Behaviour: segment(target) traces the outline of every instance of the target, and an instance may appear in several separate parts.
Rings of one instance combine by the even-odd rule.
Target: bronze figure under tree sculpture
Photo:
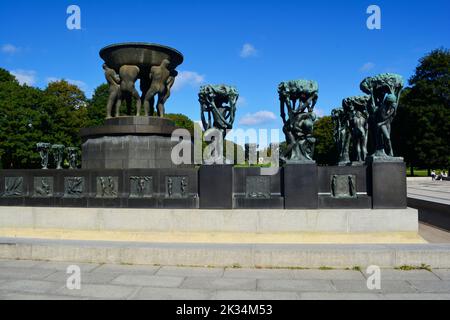
[[[350,163],[350,155],[349,151],[351,134],[350,129],[350,124],[347,115],[342,108],[332,109],[332,119],[334,123],[334,139],[337,147],[338,153],[338,165],[346,165]]]
[[[40,155],[41,159],[41,163],[42,169],[48,169],[49,153],[51,146],[51,144],[49,143],[48,143],[41,142],[37,143],[37,149]]]
[[[283,82],[279,85],[278,90],[280,102],[280,113],[284,124],[283,131],[285,133],[287,146],[284,156],[280,159],[286,163],[290,162],[305,163],[314,162],[313,158],[314,148],[316,140],[313,135],[314,124],[316,120],[316,115],[314,112],[314,108],[317,102],[319,89],[317,81],[301,80],[292,80],[294,81]],[[288,118],[286,118],[286,108],[287,112]]]
[[[374,154],[370,156],[370,160],[395,161],[391,140],[391,124],[396,114],[400,97],[404,84],[403,78],[400,75],[387,73],[364,79],[360,86],[362,91],[370,95],[370,100],[368,104],[369,120],[369,129],[371,134],[374,138],[375,148]]]
[[[357,162],[364,162],[366,159],[368,151],[367,152],[368,134],[368,115],[367,108],[370,98],[369,96],[355,96],[344,99],[342,103],[344,111],[348,120],[351,134],[353,150],[352,154],[354,158],[353,160]]]
[[[239,93],[235,87],[224,85],[208,85],[200,87],[199,97],[199,101],[201,108],[201,118],[204,130],[206,131],[213,128],[221,131],[223,139],[226,135],[226,131],[232,129],[234,123],[236,110],[236,105],[239,97]]]

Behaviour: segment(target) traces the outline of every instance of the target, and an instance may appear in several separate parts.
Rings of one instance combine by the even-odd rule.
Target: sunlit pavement
[[[204,300],[208,299],[231,300],[247,299],[252,300],[269,300],[286,299],[290,300],[345,299],[450,299],[450,270],[415,270],[407,271],[388,269],[381,269],[381,290],[368,290],[367,280],[371,275],[362,270],[313,270],[291,269],[287,270],[271,269],[209,268],[164,267],[154,266],[77,264],[80,268],[81,288],[69,290],[67,286],[68,280],[73,275],[66,272],[71,263],[7,260],[0,260],[0,299],[148,299],[152,300],[187,299]],[[69,281],[69,286],[73,285],[73,281]]]

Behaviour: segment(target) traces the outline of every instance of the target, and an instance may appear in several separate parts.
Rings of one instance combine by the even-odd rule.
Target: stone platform
[[[100,232],[106,231],[121,232],[198,233],[211,234],[220,233],[257,235],[268,234],[288,235],[305,234],[356,234],[401,233],[418,235],[418,219],[417,210],[411,209],[381,210],[333,210],[329,209],[315,210],[199,210],[176,209],[169,210],[85,208],[81,210],[77,208],[14,207],[0,207],[0,228],[5,229],[64,230],[80,230]]]
[[[204,266],[283,267],[318,267],[322,266],[343,267],[364,266],[374,264],[386,267],[392,267],[405,264],[418,265],[425,263],[437,267],[450,267],[450,247],[429,246],[418,234],[417,211],[412,209],[388,210],[173,210],[77,208],[5,207],[0,207],[0,258],[130,264]]]
[[[448,231],[450,230],[450,181],[432,181],[431,178],[408,178],[408,205],[419,210],[419,219],[424,222]]]
[[[81,129],[81,136],[83,141],[82,148],[82,169],[138,169],[161,168],[176,168],[171,159],[171,152],[173,147],[179,143],[171,141],[171,135],[177,128],[171,120],[163,118],[153,117],[118,117],[105,120],[105,125],[101,126]]]

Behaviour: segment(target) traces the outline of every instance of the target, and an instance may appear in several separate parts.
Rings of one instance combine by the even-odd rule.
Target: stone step
[[[292,233],[333,233],[350,234],[373,233],[393,233],[397,232],[418,233],[418,212],[414,209],[385,209],[381,210],[359,209],[283,210],[200,210],[138,209],[73,208],[42,207],[0,207],[0,228],[43,229],[102,231],[169,232],[196,233],[259,233],[263,234]]]
[[[49,239],[74,240],[115,241],[141,242],[156,243],[203,243],[230,244],[234,243],[249,244],[364,244],[376,244],[380,243],[401,244],[427,243],[421,236],[413,232],[363,233],[308,233],[302,232],[292,233],[256,233],[244,232],[240,233],[220,232],[151,232],[88,230],[48,229],[0,228],[0,237],[8,238]]]
[[[76,262],[83,263],[104,263],[150,265],[183,266],[198,266],[248,268],[315,268],[326,267],[341,268],[366,267],[372,265],[382,267],[417,266],[425,265],[435,268],[450,268],[450,245],[414,244],[398,245],[390,244],[350,245],[278,244],[217,244],[199,243],[195,244],[181,243],[150,243],[115,241],[46,240],[42,239],[0,238],[0,259],[15,259]]]

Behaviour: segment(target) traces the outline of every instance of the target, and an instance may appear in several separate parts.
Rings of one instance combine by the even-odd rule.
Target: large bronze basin
[[[138,66],[141,70],[141,74],[144,73],[148,74],[150,68],[161,64],[164,59],[168,59],[171,63],[169,68],[174,69],[183,62],[183,55],[178,51],[170,47],[149,43],[122,43],[108,46],[100,50],[100,56],[110,68],[115,69],[117,73],[122,65],[133,65]]]

